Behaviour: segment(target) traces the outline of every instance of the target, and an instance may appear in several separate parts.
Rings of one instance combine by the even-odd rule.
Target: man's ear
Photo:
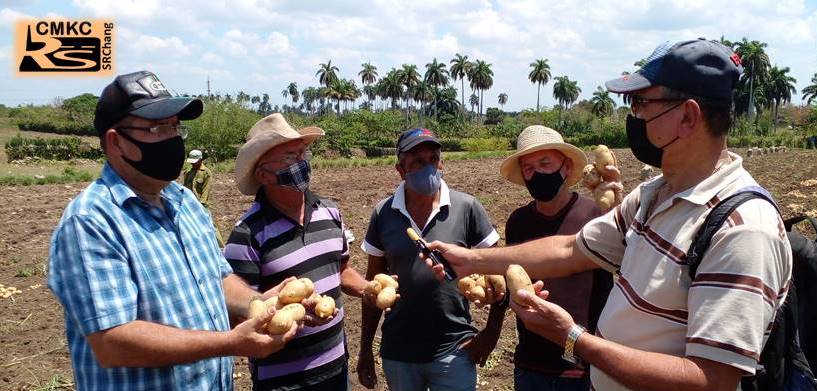
[[[406,174],[405,176],[405,171],[402,167],[399,162],[395,164],[395,168],[399,174],[401,178],[401,180],[405,180]]]
[[[683,116],[680,125],[678,136],[682,138],[688,137],[694,133],[700,126],[703,122],[703,113],[698,103],[692,99],[688,99],[683,105]]]
[[[102,136],[102,143],[106,145],[104,147],[107,153],[111,153],[115,152],[118,156],[123,154],[122,149],[118,135],[114,129],[108,129]]]

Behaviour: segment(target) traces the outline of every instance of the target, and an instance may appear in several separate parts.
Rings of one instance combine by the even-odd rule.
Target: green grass
[[[69,167],[65,167],[61,174],[36,175],[18,174],[4,175],[0,176],[0,185],[16,185],[27,186],[32,185],[55,184],[81,182],[85,182],[93,180],[98,175],[99,169],[94,173]]]

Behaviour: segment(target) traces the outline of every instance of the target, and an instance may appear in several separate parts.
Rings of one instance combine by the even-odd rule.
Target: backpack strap
[[[776,203],[770,194],[764,189],[758,186],[751,186],[739,190],[734,194],[719,202],[708,214],[703,224],[694,237],[686,256],[686,264],[689,268],[688,272],[691,279],[694,280],[699,266],[704,254],[710,245],[713,236],[729,217],[739,206],[748,201],[754,199],[764,199],[773,205],[779,211]]]

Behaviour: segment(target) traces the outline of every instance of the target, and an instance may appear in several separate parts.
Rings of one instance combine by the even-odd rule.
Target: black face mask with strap
[[[547,202],[552,200],[557,195],[559,190],[564,183],[564,179],[560,173],[561,169],[564,165],[564,159],[561,165],[555,172],[548,174],[535,171],[530,180],[525,180],[526,187],[533,198],[540,201]]]
[[[185,154],[184,139],[180,136],[173,137],[161,141],[150,143],[140,141],[121,131],[117,131],[117,134],[122,136],[136,146],[141,151],[141,160],[137,161],[132,160],[123,155],[122,158],[139,172],[154,179],[165,181],[172,181],[178,177],[184,164]]]
[[[675,105],[653,117],[648,120],[641,119],[629,114],[626,119],[626,129],[629,147],[636,158],[640,161],[651,166],[660,168],[663,160],[663,149],[670,145],[679,139],[678,135],[674,139],[660,147],[653,145],[649,140],[647,134],[647,123],[660,117],[684,103],[684,102]]]

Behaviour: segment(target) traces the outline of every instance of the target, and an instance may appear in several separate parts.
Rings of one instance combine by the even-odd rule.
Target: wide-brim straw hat
[[[261,156],[273,147],[295,140],[303,140],[305,144],[309,145],[325,133],[321,128],[312,126],[299,129],[293,128],[280,113],[273,113],[257,122],[249,131],[245,143],[240,149],[236,158],[235,167],[235,178],[239,191],[246,195],[255,195],[260,185],[255,179],[254,173],[256,164]]]
[[[517,152],[516,152],[504,160],[500,168],[501,175],[511,182],[520,185],[525,186],[525,181],[519,163],[519,157],[543,150],[557,150],[563,154],[572,161],[573,165],[570,175],[565,180],[565,184],[568,188],[573,186],[581,180],[583,169],[587,163],[587,159],[583,151],[572,145],[564,142],[563,137],[556,131],[547,127],[539,125],[534,125],[526,128],[521,132],[517,139]]]

